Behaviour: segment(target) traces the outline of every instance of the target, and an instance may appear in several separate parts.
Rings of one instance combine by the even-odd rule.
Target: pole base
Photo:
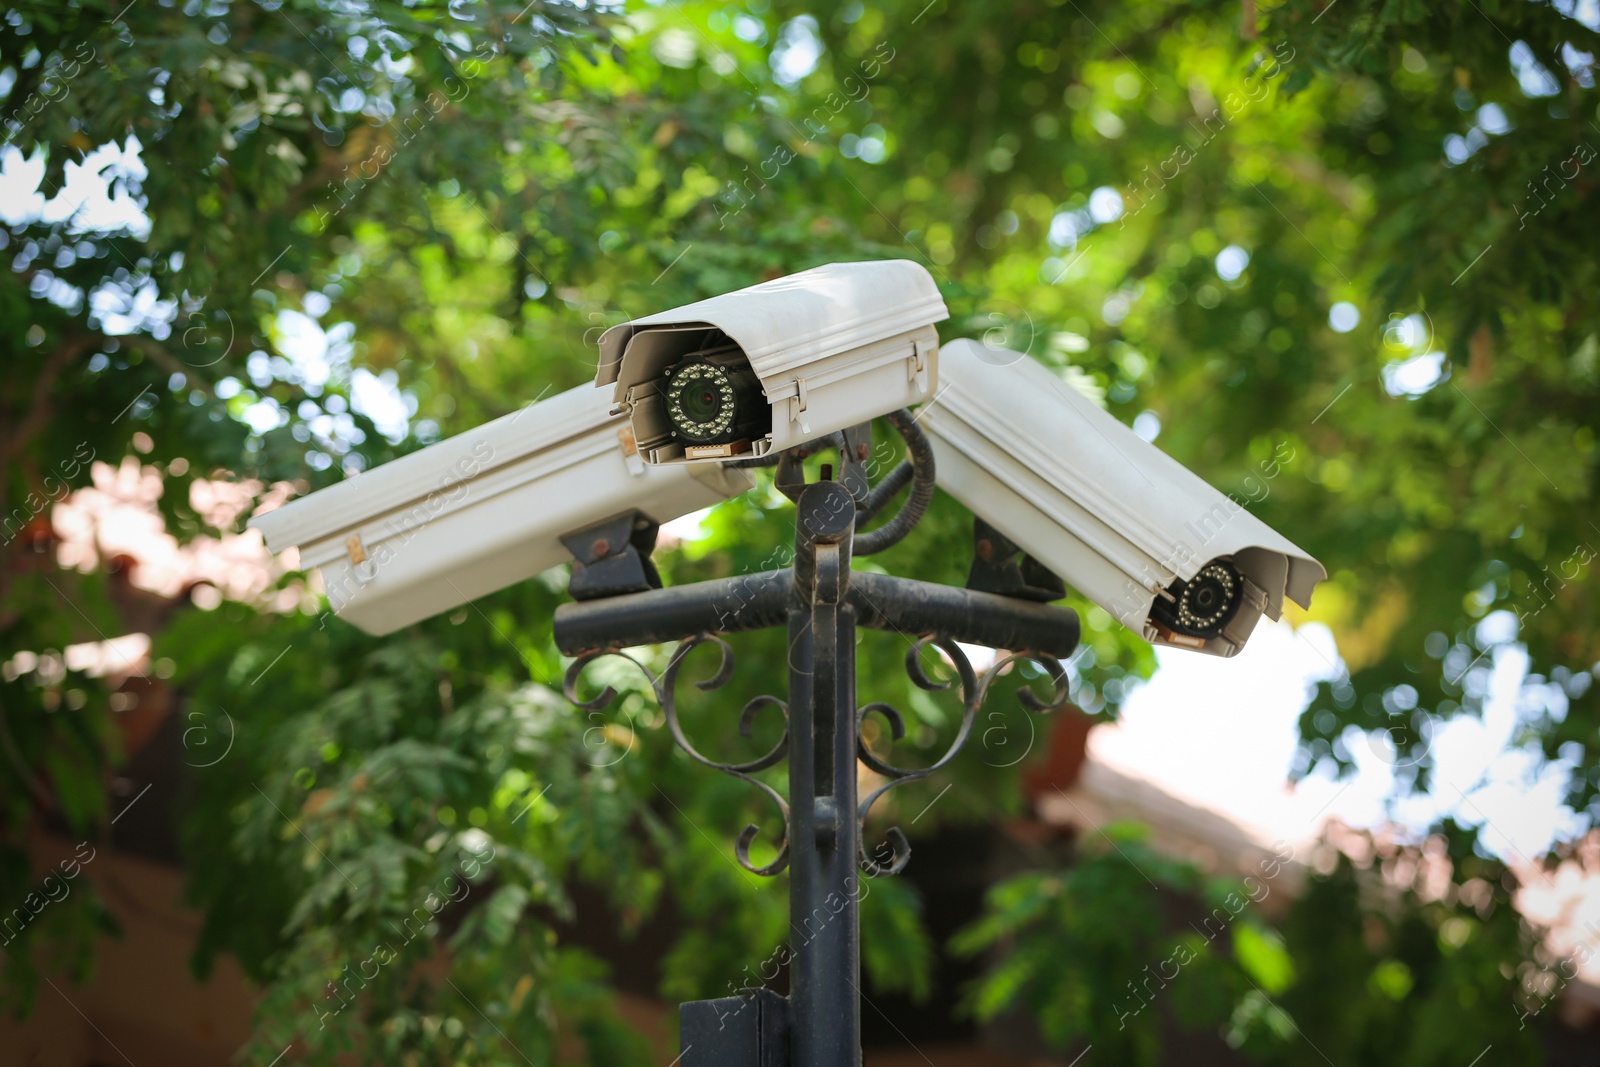
[[[680,1067],[787,1067],[790,1062],[788,1036],[788,1004],[787,999],[767,989],[753,989],[736,996],[680,1004]]]

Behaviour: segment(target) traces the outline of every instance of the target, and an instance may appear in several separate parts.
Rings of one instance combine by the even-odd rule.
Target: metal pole
[[[851,571],[852,555],[888,547],[913,526],[926,501],[908,503],[904,515],[855,541],[857,515],[882,505],[871,494],[859,508],[847,485],[830,479],[804,486],[799,453],[785,453],[776,485],[798,504],[792,568],[663,590],[642,560],[596,548],[613,542],[609,526],[573,534],[583,570],[582,596],[555,611],[556,646],[574,658],[563,684],[568,698],[589,711],[609,706],[619,695],[609,686],[594,700],[579,701],[576,682],[586,664],[634,645],[679,639],[682,643],[660,679],[651,678],[676,744],[696,761],[750,783],[783,806],[783,797],[753,774],[789,759],[785,847],[773,861],[758,868],[747,857],[756,824],[742,832],[735,855],[745,869],[764,876],[790,870],[789,997],[760,988],[680,1005],[680,1067],[860,1067],[859,862],[875,875],[899,873],[910,855],[901,831],[889,827],[892,857],[867,861],[860,851],[860,824],[866,813],[857,797],[857,758],[885,780],[866,798],[866,809],[891,788],[925,778],[947,765],[964,746],[993,677],[1017,659],[1032,659],[1055,680],[1055,696],[1045,701],[1024,687],[1017,699],[1036,712],[1061,707],[1068,699],[1067,674],[1058,661],[1079,643],[1076,613],[1038,602],[1058,592],[1059,581],[1011,558],[1018,550],[979,527],[979,558],[1000,557],[974,569],[969,589],[951,589],[919,581]],[[683,654],[710,640],[723,647],[723,669],[700,688],[720,688],[732,671],[731,652],[718,634],[768,628],[784,620],[789,632],[788,729],[784,742],[756,760],[733,764],[709,759],[690,743],[678,725],[673,694]],[[931,689],[918,659],[925,646],[936,646],[960,673],[964,716],[948,751],[930,766],[903,769],[858,747],[854,634],[858,626],[916,635],[906,663],[916,683]],[[908,415],[901,429],[913,457],[914,481],[932,494],[932,461]],[[961,651],[960,641],[1022,651],[1002,658],[980,676]],[[634,514],[607,521],[647,539],[648,530]],[[895,738],[904,731],[898,711],[879,704]],[[767,697],[747,704],[740,730],[746,733],[749,713]],[[905,478],[889,478],[879,486],[903,485]]]
[[[790,654],[790,874],[791,912],[790,1013],[791,1067],[860,1067],[859,927],[857,859],[860,839],[857,818],[855,699],[855,614],[848,597],[855,505],[844,485],[826,480],[807,487],[797,507],[794,595],[789,614]]]

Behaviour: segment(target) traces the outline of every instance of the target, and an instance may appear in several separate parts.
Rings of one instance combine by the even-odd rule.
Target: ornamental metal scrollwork
[[[789,739],[787,702],[770,695],[755,696],[744,705],[739,718],[739,734],[750,739],[756,714],[766,707],[776,707],[784,716],[784,733],[768,752],[752,760],[735,763],[716,761],[700,753],[684,734],[678,715],[675,692],[678,676],[688,654],[701,644],[714,643],[722,655],[717,669],[712,676],[692,683],[701,691],[719,690],[733,676],[734,652],[724,639],[708,633],[701,633],[681,641],[658,680],[632,655],[615,649],[593,651],[579,656],[568,668],[562,685],[566,698],[582,711],[603,710],[615,702],[618,694],[610,685],[588,702],[579,699],[575,690],[578,677],[590,662],[612,654],[629,660],[645,674],[661,707],[673,742],[696,762],[752,784],[775,803],[783,816],[784,834],[775,859],[760,867],[751,862],[748,849],[760,832],[758,825],[748,824],[737,839],[735,853],[741,867],[760,876],[773,876],[787,868],[789,857],[789,807],[781,794],[752,775],[782,761],[788,753]]]
[[[906,671],[915,685],[929,692],[947,690],[959,682],[964,709],[956,736],[941,757],[926,768],[915,769],[901,768],[873,754],[866,745],[863,730],[868,715],[878,713],[888,724],[893,742],[905,737],[904,717],[892,706],[883,702],[867,703],[856,714],[856,743],[858,759],[873,771],[889,780],[861,800],[857,815],[862,828],[859,867],[869,876],[901,873],[910,859],[910,846],[903,832],[895,825],[885,831],[892,857],[886,864],[868,855],[865,845],[865,824],[871,807],[879,797],[895,787],[930,776],[953,760],[968,741],[977,715],[994,680],[1013,663],[1029,661],[1040,665],[1055,685],[1051,699],[1043,700],[1026,685],[1017,692],[1018,701],[1028,710],[1039,713],[1060,709],[1068,702],[1069,681],[1064,667],[1055,657],[1026,651],[1001,657],[979,676],[964,652],[952,638],[930,634],[914,641],[906,656]],[[940,683],[927,675],[920,657],[924,649],[931,646],[940,650],[955,668],[957,678]]]

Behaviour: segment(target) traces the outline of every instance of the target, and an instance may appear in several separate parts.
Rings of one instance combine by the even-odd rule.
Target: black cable
[[[873,487],[857,511],[856,524],[858,528],[871,521],[912,478],[914,471],[910,461],[906,460],[898,464],[877,485]]]
[[[906,442],[907,457],[868,492],[858,509],[856,523],[858,528],[878,515],[909,482],[910,494],[891,520],[871,531],[854,535],[852,555],[863,556],[880,552],[903,540],[922,518],[933,498],[935,485],[935,462],[931,444],[908,410],[899,409],[884,416]],[[830,449],[842,452],[848,447],[843,433],[838,432],[796,448],[761,457],[728,462],[727,466],[744,469],[776,466],[788,452],[803,456]]]
[[[901,409],[888,413],[885,418],[905,440],[908,458],[901,466],[909,468],[910,492],[905,502],[890,521],[869,532],[855,534],[852,555],[863,556],[883,551],[902,540],[920,520],[933,498],[935,486],[935,462],[931,444],[908,410]],[[876,505],[872,513],[897,492],[905,479],[897,468],[869,495],[868,506]]]

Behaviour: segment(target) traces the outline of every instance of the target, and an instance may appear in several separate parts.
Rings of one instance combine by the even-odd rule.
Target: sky
[[[1571,839],[1584,825],[1560,800],[1571,768],[1563,762],[1550,763],[1516,743],[1519,685],[1528,664],[1518,645],[1504,645],[1480,668],[1488,672],[1489,697],[1482,720],[1466,715],[1438,725],[1432,734],[1433,792],[1395,799],[1394,751],[1385,738],[1352,731],[1344,739],[1357,765],[1356,774],[1336,782],[1330,766],[1318,767],[1293,789],[1287,785],[1297,746],[1296,720],[1307,705],[1313,684],[1342,668],[1330,631],[1316,622],[1296,628],[1263,620],[1240,655],[1227,660],[1174,649],[1159,649],[1156,675],[1127,698],[1120,721],[1091,740],[1092,758],[1158,783],[1180,797],[1270,831],[1272,837],[1304,837],[1314,824],[1333,817],[1361,829],[1396,824],[1418,834],[1447,814],[1468,825],[1487,824],[1484,840],[1489,850],[1509,861],[1541,855],[1556,840]]]
[[[65,165],[66,182],[50,197],[40,190],[46,164],[42,151],[27,157],[13,145],[0,146],[0,223],[15,227],[33,219],[70,222],[75,233],[108,232],[123,228],[138,238],[148,234],[151,223],[144,211],[140,184],[147,175],[138,138],[130,136],[123,145],[106,144]],[[416,400],[402,393],[393,370],[379,374],[348,366],[351,332],[344,323],[325,327],[317,320],[330,309],[327,299],[314,291],[304,299],[304,311],[283,308],[276,315],[277,346],[288,360],[257,353],[250,359],[250,377],[256,386],[266,386],[274,377],[299,383],[315,396],[329,380],[349,378],[351,411],[369,416],[384,436],[395,442],[406,436]],[[174,300],[161,300],[155,280],[135,278],[125,283],[110,282],[87,294],[56,280],[45,296],[63,307],[75,307],[87,300],[99,319],[100,328],[111,336],[146,331],[159,340],[169,337],[180,315]],[[288,421],[288,415],[273,401],[265,398],[244,411],[243,419],[260,433]],[[358,433],[346,413],[327,415],[325,428],[313,427],[320,441],[331,446]],[[225,378],[216,385],[225,399],[249,384]]]

